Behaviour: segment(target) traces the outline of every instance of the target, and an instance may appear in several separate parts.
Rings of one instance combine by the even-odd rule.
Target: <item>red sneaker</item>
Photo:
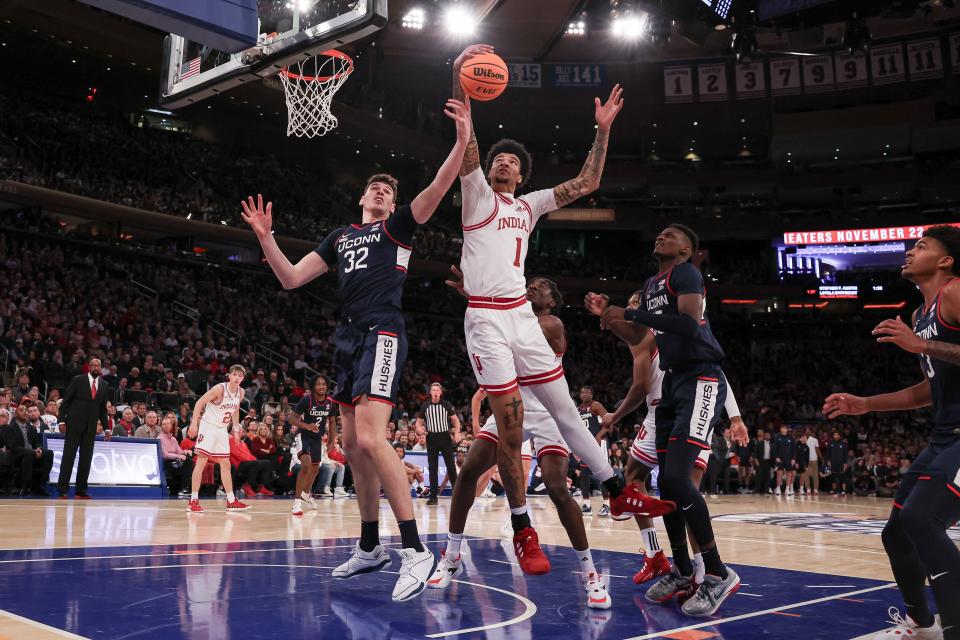
[[[249,498],[254,497],[256,493],[249,484],[245,484],[242,486],[242,490],[245,496]]]
[[[536,531],[531,526],[515,532],[513,540],[514,549],[521,568],[524,573],[531,575],[540,575],[548,573],[551,567],[548,559],[541,549]]]
[[[250,506],[236,499],[232,502],[227,502],[226,508],[228,512],[246,510],[251,508]]]
[[[632,484],[624,487],[623,493],[615,498],[611,498],[610,503],[611,515],[613,519],[623,519],[628,518],[632,515],[639,515],[653,518],[671,513],[676,510],[676,504],[671,501],[661,500],[644,494],[638,486]]]
[[[643,565],[640,569],[633,577],[634,584],[642,584],[649,581],[667,574],[671,571],[671,564],[662,551],[658,551],[653,557],[644,555],[644,561]]]
[[[197,513],[203,513],[205,510],[200,503],[198,499],[191,499],[188,506],[188,512]]]
[[[264,486],[257,492],[259,495],[266,496],[273,496],[274,494],[275,493],[268,489]]]

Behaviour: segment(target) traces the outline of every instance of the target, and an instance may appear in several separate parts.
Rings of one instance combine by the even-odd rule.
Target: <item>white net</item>
[[[338,51],[330,50],[322,53],[317,56],[292,65],[278,75],[285,91],[288,116],[287,135],[309,138],[322,136],[338,126],[338,121],[331,111],[332,98],[353,71],[353,63],[349,56]]]

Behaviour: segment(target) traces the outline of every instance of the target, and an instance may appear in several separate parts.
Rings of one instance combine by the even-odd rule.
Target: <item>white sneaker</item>
[[[334,569],[331,574],[334,578],[345,579],[361,574],[374,572],[380,570],[389,565],[391,561],[388,553],[383,546],[378,545],[370,552],[364,552],[357,541],[353,555],[348,560]]]
[[[587,595],[587,604],[588,608],[597,609],[610,609],[613,604],[606,586],[598,574],[591,573],[584,587]]]
[[[888,612],[891,622],[896,626],[881,632],[873,636],[873,640],[901,640],[904,638],[913,638],[919,640],[943,640],[943,631],[938,620],[935,619],[934,626],[927,628],[921,628],[917,626],[913,619],[908,616],[904,619],[900,614],[896,607],[889,607]]]
[[[800,491],[801,495],[807,495],[807,490],[805,487],[801,487]]]
[[[781,496],[782,495],[781,490],[782,489],[778,486],[775,490],[773,495],[777,496]]]
[[[393,601],[398,602],[406,601],[420,594],[427,587],[427,581],[436,569],[437,561],[433,554],[425,548],[421,553],[411,548],[405,548],[398,551],[401,558],[400,576],[394,588],[392,595]]]
[[[347,492],[341,487],[336,487],[333,492],[333,498],[344,498],[348,496]]]
[[[449,559],[445,556],[445,552],[442,552],[441,559],[437,564],[436,568],[428,581],[428,588],[433,589],[446,589],[450,584],[453,578],[463,574],[463,566],[461,560],[460,555],[453,559]]]
[[[324,487],[320,492],[319,494],[321,498],[333,497],[331,492],[329,487]]]
[[[792,486],[791,486],[787,488],[786,493],[787,496],[794,496],[794,490]]]
[[[304,513],[301,505],[301,501],[294,501],[291,510],[291,514],[295,516],[300,516],[304,515]]]
[[[496,498],[496,495],[488,488],[483,491],[479,497],[484,498]]]
[[[301,499],[305,506],[311,509],[316,510],[319,508],[313,496],[308,493],[304,492],[301,495]]]

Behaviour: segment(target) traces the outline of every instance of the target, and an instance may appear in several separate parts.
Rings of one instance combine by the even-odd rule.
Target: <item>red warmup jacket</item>
[[[250,451],[245,443],[236,441],[234,437],[229,437],[230,455],[230,464],[234,467],[238,467],[240,463],[257,460]]]

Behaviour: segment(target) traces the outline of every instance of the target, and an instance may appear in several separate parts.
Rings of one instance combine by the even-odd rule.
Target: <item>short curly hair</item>
[[[486,159],[486,170],[488,174],[495,158],[502,153],[507,153],[515,155],[519,159],[521,180],[518,186],[521,186],[529,181],[530,175],[532,168],[532,157],[523,144],[512,139],[505,138],[500,140],[492,146],[488,152]]]

